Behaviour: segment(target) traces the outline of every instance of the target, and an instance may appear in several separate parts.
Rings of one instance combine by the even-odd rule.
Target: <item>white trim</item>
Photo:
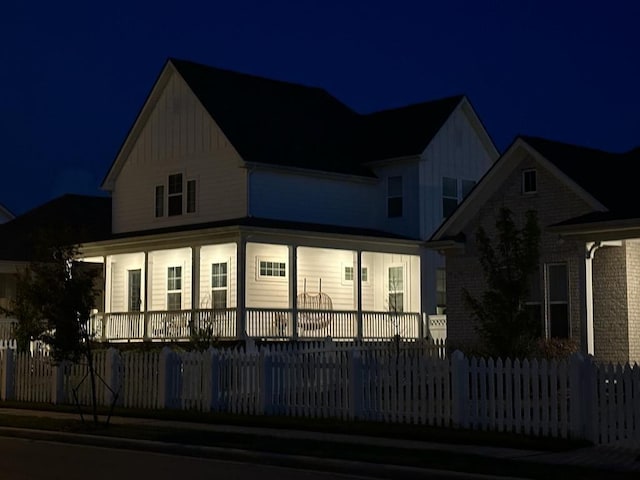
[[[280,257],[256,256],[256,261],[255,265],[256,269],[255,273],[256,281],[261,282],[265,281],[272,282],[279,282],[284,283],[288,282],[289,274],[289,268],[287,260]],[[262,275],[261,272],[261,263],[263,262],[284,265],[284,276]]]

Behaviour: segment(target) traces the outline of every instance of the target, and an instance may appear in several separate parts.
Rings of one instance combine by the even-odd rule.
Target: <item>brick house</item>
[[[496,216],[503,205],[511,209],[515,222],[523,222],[526,210],[537,211],[542,234],[539,276],[533,280],[529,305],[537,308],[546,337],[574,339],[583,351],[602,361],[640,361],[640,221],[637,208],[624,194],[634,190],[635,176],[631,172],[634,161],[640,161],[640,148],[623,153],[612,153],[539,138],[519,136],[448,219],[434,233],[426,244],[446,255],[447,321],[447,338],[452,346],[468,347],[479,341],[471,314],[465,307],[462,293],[465,288],[476,297],[484,291],[483,273],[479,264],[474,238],[480,224],[490,234],[495,231]]]

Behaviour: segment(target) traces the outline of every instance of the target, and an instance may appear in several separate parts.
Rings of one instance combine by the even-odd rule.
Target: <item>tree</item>
[[[484,273],[486,289],[480,298],[474,298],[465,288],[463,294],[465,302],[478,320],[477,330],[490,354],[502,357],[519,358],[526,356],[532,352],[541,334],[541,321],[526,310],[525,303],[528,298],[532,276],[538,270],[539,256],[540,232],[536,211],[527,211],[524,226],[518,230],[513,220],[511,211],[504,206],[499,212],[496,222],[496,240],[492,239],[482,227],[478,228],[476,234],[476,244],[478,248],[480,263]]]
[[[89,319],[94,306],[97,293],[95,286],[98,273],[92,266],[75,261],[78,253],[76,247],[65,245],[57,245],[44,248],[45,255],[33,262],[23,271],[18,273],[16,288],[16,297],[8,313],[19,319],[16,334],[21,350],[27,349],[30,340],[43,340],[50,348],[50,353],[55,363],[86,361],[91,386],[93,417],[97,424],[96,375],[94,367]]]

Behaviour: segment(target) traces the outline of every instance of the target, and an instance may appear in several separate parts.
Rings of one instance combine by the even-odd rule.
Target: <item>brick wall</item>
[[[463,348],[478,342],[478,337],[475,331],[471,312],[466,309],[462,301],[462,288],[468,289],[472,295],[479,296],[484,290],[483,274],[478,262],[475,244],[475,232],[480,224],[491,236],[495,231],[496,216],[502,206],[508,206],[514,214],[514,219],[521,227],[527,210],[537,210],[542,231],[541,246],[541,263],[567,263],[570,288],[569,296],[571,325],[571,336],[579,341],[580,333],[580,304],[579,271],[580,265],[584,258],[584,243],[559,239],[558,235],[547,232],[544,227],[590,212],[590,208],[585,201],[563,182],[550,172],[544,169],[530,156],[523,152],[514,152],[513,155],[519,155],[518,164],[502,185],[469,223],[463,232],[467,240],[464,252],[447,252],[447,338],[451,346]],[[530,195],[522,195],[521,190],[521,182],[522,170],[534,167],[537,171],[537,193]]]

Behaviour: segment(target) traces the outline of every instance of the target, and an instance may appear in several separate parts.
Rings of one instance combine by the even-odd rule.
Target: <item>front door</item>
[[[134,270],[128,270],[128,311],[133,312],[141,312],[141,269],[136,269]]]

